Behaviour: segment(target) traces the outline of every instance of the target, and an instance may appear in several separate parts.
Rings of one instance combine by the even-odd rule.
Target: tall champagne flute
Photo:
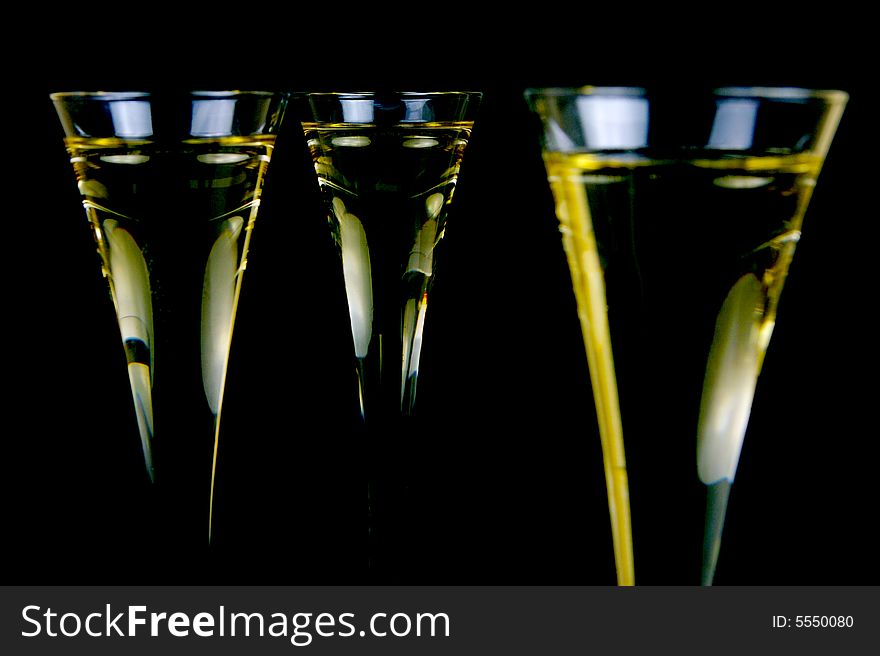
[[[407,442],[418,437],[406,434],[406,419],[413,414],[429,291],[432,285],[462,158],[470,137],[481,94],[472,92],[308,93],[294,94],[291,105],[302,125],[322,195],[330,230],[340,255],[351,327],[359,409],[366,431],[368,551],[371,568],[381,571],[406,555],[406,513],[401,509],[407,486],[403,461]]]
[[[707,492],[701,583],[713,582],[730,487],[734,479],[759,373],[775,323],[780,295],[801,231],[803,217],[847,100],[845,92],[779,88],[724,88],[708,92],[587,87],[528,90],[525,97],[541,122],[543,154],[574,287],[587,354],[602,443],[619,583],[635,582],[623,434],[631,450],[637,453],[647,492],[636,500],[646,511],[674,518],[676,509],[661,493],[664,476],[682,476],[678,447],[696,432],[697,473]]]
[[[196,91],[183,93],[115,92],[61,92],[50,95],[63,128],[65,144],[118,321],[147,475],[156,482],[173,539],[197,545],[211,539],[221,414],[232,335],[252,233],[260,205],[262,186],[287,102],[287,94],[262,91]]]

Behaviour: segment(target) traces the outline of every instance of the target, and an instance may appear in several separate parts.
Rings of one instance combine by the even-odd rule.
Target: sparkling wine
[[[693,434],[698,433],[698,476],[707,485],[733,480],[759,371],[774,325],[779,297],[800,232],[802,220],[822,159],[811,154],[748,156],[709,151],[671,159],[627,153],[545,153],[545,161],[553,193],[581,320],[604,453],[609,499],[627,498],[627,466],[622,446],[625,432],[630,463],[640,470],[636,492],[648,490],[639,502],[645,515],[670,517],[669,527],[678,521],[674,500],[663,494],[663,487],[680,475],[692,480]],[[613,531],[619,571],[630,566],[628,512]],[[684,463],[683,474],[674,472]]]
[[[429,294],[438,270],[448,213],[457,183],[462,158],[470,137],[480,94],[463,92],[382,92],[370,93],[313,93],[295,97],[318,182],[331,234],[339,250],[352,339],[341,347],[353,353],[359,397],[351,401],[361,414],[359,445],[366,496],[363,515],[367,570],[386,582],[416,566],[418,558],[418,519],[424,512],[413,476],[420,468],[414,445],[422,439],[419,419],[415,415],[416,391]]]
[[[361,411],[368,423],[376,415],[392,416],[413,411],[428,292],[435,272],[437,251],[445,232],[447,209],[455,190],[461,159],[471,131],[472,122],[436,123],[412,125],[332,124],[307,122],[303,125],[320,186],[327,200],[329,225],[341,256],[361,393]]]
[[[213,474],[211,441],[216,462],[216,441],[231,335],[251,233],[260,201],[261,187],[274,144],[274,134],[242,137],[195,138],[167,143],[146,139],[67,137],[65,141],[116,311],[127,360],[134,403],[148,472],[154,476],[153,435],[157,436],[155,455],[161,466],[154,470],[168,481],[205,480]],[[163,413],[164,407],[175,408],[172,414]]]

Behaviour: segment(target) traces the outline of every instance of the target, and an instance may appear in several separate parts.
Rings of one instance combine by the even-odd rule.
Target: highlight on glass
[[[634,584],[633,535],[623,435],[627,436],[627,456],[637,453],[646,479],[642,495],[632,500],[645,511],[673,516],[677,511],[663,500],[662,483],[666,475],[680,475],[681,445],[696,445],[696,472],[707,492],[701,582],[710,586],[716,570],[727,503],[746,430],[758,377],[776,320],[779,299],[801,232],[804,215],[847,101],[845,92],[784,88],[723,88],[707,91],[588,87],[529,89],[525,97],[540,126],[542,150],[573,285],[587,356],[603,454],[618,583]]]
[[[174,528],[183,535],[195,530],[204,542],[204,527],[211,539],[215,480],[221,416],[231,340],[251,238],[260,205],[262,188],[287,102],[287,94],[264,91],[198,91],[174,93],[74,91],[50,94],[64,132],[64,140],[103,273],[116,311],[147,474],[186,518],[202,517]],[[196,497],[188,496],[192,487],[201,490]]]
[[[429,293],[434,283],[437,259],[441,257],[450,209],[481,97],[479,92],[322,92],[294,94],[290,107],[300,120],[324,202],[327,222],[340,257],[352,337],[351,347],[358,388],[356,402],[365,426],[369,560],[371,569],[394,568],[395,554],[406,551],[406,513],[394,511],[406,494],[405,442],[418,436],[407,435],[402,420],[413,414]]]

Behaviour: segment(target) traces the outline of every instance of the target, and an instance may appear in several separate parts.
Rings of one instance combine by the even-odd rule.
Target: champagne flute
[[[527,90],[526,99],[541,123],[543,154],[574,287],[587,354],[603,452],[619,584],[635,583],[627,474],[623,445],[624,427],[630,450],[637,452],[647,494],[637,501],[651,512],[664,513],[674,526],[676,511],[662,493],[664,477],[681,475],[680,445],[685,436],[696,431],[697,473],[708,490],[701,581],[705,586],[713,582],[730,487],[734,479],[759,374],[776,319],[779,298],[801,231],[803,217],[847,100],[845,92],[782,88],[725,88],[708,91],[587,87]]]
[[[287,102],[287,94],[262,91],[199,91],[176,93],[74,91],[50,94],[64,131],[64,141],[117,316],[147,475],[168,505],[164,510],[173,538],[183,543],[204,544],[204,527],[211,541],[221,416],[232,335],[252,233],[260,205],[262,186]]]
[[[300,119],[323,199],[329,226],[340,255],[349,314],[357,385],[357,405],[367,434],[367,509],[369,565],[375,571],[406,558],[405,465],[406,441],[418,438],[407,434],[408,419],[413,415],[428,301],[462,158],[470,137],[481,94],[473,92],[440,92],[338,93],[295,93],[291,104]]]

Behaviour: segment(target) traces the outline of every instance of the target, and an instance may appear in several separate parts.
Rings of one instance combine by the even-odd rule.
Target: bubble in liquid
[[[233,164],[242,162],[248,160],[250,155],[239,153],[209,153],[196,156],[198,161],[205,164]]]
[[[365,147],[371,144],[371,139],[367,136],[360,135],[362,136],[342,136],[333,138],[331,142],[334,146],[341,147]]]
[[[138,154],[121,154],[119,155],[106,155],[100,157],[101,161],[113,164],[134,165],[141,164],[149,161],[150,157],[146,155]]]
[[[438,140],[431,137],[420,136],[411,138],[404,141],[402,145],[406,148],[428,148],[436,146],[440,143]]]
[[[768,185],[773,181],[774,177],[749,176],[733,175],[730,175],[717,178],[713,181],[716,186],[732,189],[753,189]]]

